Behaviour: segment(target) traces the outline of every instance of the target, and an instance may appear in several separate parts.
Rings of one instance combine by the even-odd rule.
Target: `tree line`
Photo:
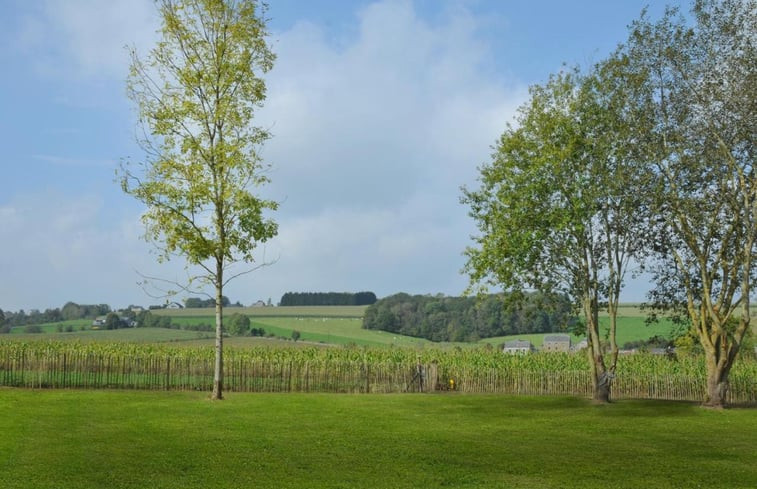
[[[286,292],[282,297],[279,304],[281,306],[325,306],[348,305],[369,305],[374,304],[377,300],[376,295],[372,292],[365,291],[356,293],[346,292]]]
[[[565,295],[534,293],[522,293],[489,295],[482,298],[417,295],[401,293],[381,299],[366,309],[362,328],[380,330],[437,341],[452,341],[456,342],[475,341],[484,338],[507,335],[564,331],[576,321],[571,314],[571,303]]]
[[[0,326],[6,326],[10,327],[59,322],[63,321],[88,318],[93,319],[98,316],[102,316],[106,315],[112,311],[111,307],[106,304],[99,304],[91,305],[74,303],[69,301],[61,308],[49,308],[42,311],[34,309],[27,312],[22,309],[16,312],[0,310]]]

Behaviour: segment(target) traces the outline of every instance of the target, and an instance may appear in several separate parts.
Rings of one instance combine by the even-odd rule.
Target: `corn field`
[[[426,392],[451,390],[468,393],[591,396],[591,385],[588,362],[584,355],[552,353],[525,355],[505,355],[496,350],[424,350],[345,348],[260,348],[246,349],[227,348],[225,354],[225,389],[237,392],[299,392],[366,393]],[[0,341],[0,386],[48,388],[191,390],[206,391],[213,386],[213,348],[189,348],[142,344],[102,344]],[[621,357],[612,390],[613,398],[660,399],[697,401],[703,399],[705,391],[705,368],[702,358],[671,359],[659,356],[637,354]],[[757,360],[739,359],[731,372],[730,403],[757,403]]]

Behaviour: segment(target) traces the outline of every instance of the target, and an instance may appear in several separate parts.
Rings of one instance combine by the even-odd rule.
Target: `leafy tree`
[[[2,309],[0,309],[0,325],[2,325],[4,324],[6,319],[5,316],[5,315]]]
[[[291,334],[291,338],[296,342],[300,339],[301,335],[301,333],[297,330],[293,330]]]
[[[638,141],[647,151],[648,173],[656,177],[656,191],[651,196],[658,218],[654,221],[658,264],[655,270],[656,287],[651,294],[652,305],[688,319],[705,354],[707,373],[706,406],[721,407],[726,402],[730,369],[750,328],[750,298],[755,283],[757,228],[757,177],[754,167],[757,111],[757,0],[697,0],[693,6],[693,26],[674,9],[668,9],[661,20],[652,23],[645,15],[632,25],[632,32],[623,54],[626,63],[624,84],[635,91],[634,106],[646,119],[636,120]]]
[[[145,136],[139,140],[148,155],[142,166],[122,165],[120,177],[123,190],[144,203],[148,207],[143,216],[147,240],[156,244],[162,260],[178,255],[184,257],[192,278],[189,285],[212,286],[215,290],[216,326],[216,351],[212,399],[223,399],[223,287],[233,278],[252,269],[234,273],[229,268],[236,263],[253,263],[256,246],[277,234],[277,225],[263,214],[278,207],[276,203],[256,197],[249,189],[268,182],[258,148],[269,136],[266,131],[253,125],[254,112],[265,100],[265,85],[261,76],[272,68],[274,57],[266,41],[265,7],[255,0],[159,0],[162,38],[146,58],[141,58],[135,50],[131,50],[131,67],[127,90],[138,111]]]
[[[62,316],[64,320],[68,320],[79,319],[83,317],[83,313],[79,305],[75,303],[71,302],[67,302],[61,310]]]
[[[228,332],[233,335],[238,336],[242,336],[247,334],[250,329],[251,324],[249,318],[245,315],[234,313],[229,319],[229,323]]]
[[[642,254],[633,223],[644,218],[644,207],[635,197],[640,181],[622,118],[607,108],[616,102],[611,89],[613,77],[608,74],[609,67],[599,66],[586,76],[574,71],[553,75],[545,85],[531,87],[531,100],[520,109],[517,127],[508,126],[496,146],[492,162],[480,168],[480,188],[476,190],[463,189],[462,202],[468,205],[481,234],[474,238],[477,246],[466,249],[468,260],[464,269],[470,276],[472,289],[482,291],[491,286],[501,286],[516,293],[531,288],[550,293],[566,294],[584,316],[595,400],[607,403],[615,372],[618,348],[615,339],[617,306],[624,277],[631,259]],[[598,316],[602,303],[607,303],[611,317],[610,356],[606,363],[600,335]]]
[[[206,308],[215,307],[215,299],[203,299],[196,297],[190,297],[185,300],[185,308]],[[228,297],[222,296],[221,302],[223,307],[228,307],[231,303]]]
[[[118,329],[124,327],[124,324],[118,314],[112,312],[107,314],[104,325],[105,329],[109,330]]]

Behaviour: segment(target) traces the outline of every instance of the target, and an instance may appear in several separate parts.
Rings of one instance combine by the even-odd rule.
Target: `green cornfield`
[[[591,396],[588,360],[583,354],[541,353],[526,355],[506,355],[493,348],[471,349],[425,349],[417,350],[355,347],[349,348],[225,348],[225,389],[240,392],[306,392],[373,393],[452,391],[476,393]],[[158,344],[0,341],[0,386],[39,388],[93,388],[209,391],[212,385],[214,349],[209,347],[180,347]],[[675,359],[650,354],[635,354],[620,357],[612,395],[617,399],[660,399],[697,401],[703,398],[705,390],[705,366],[701,357],[682,357]],[[737,361],[731,373],[730,403],[757,403],[757,360],[742,358]]]

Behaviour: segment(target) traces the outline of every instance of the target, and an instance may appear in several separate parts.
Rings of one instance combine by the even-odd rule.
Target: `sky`
[[[273,263],[230,282],[224,292],[233,302],[278,301],[286,291],[373,291],[380,297],[396,293],[461,295],[469,281],[461,272],[475,226],[460,201],[461,186],[476,187],[477,167],[490,161],[491,147],[527,98],[529,85],[542,83],[565,64],[587,67],[602,59],[627,37],[627,27],[651,0],[511,0],[269,0],[269,42],[278,59],[266,77],[267,98],[255,121],[274,135],[262,148],[263,159],[271,164],[270,183],[258,192],[281,203],[272,216],[279,224],[278,237],[259,248],[258,262]],[[153,247],[143,240],[142,204],[121,191],[114,174],[121,160],[139,161],[144,155],[135,143],[136,111],[126,96],[125,84],[128,62],[125,45],[146,54],[158,38],[159,21],[152,0],[2,0],[0,12],[0,150],[0,310],[60,308],[67,300],[83,304],[106,303],[114,307],[163,303],[157,290],[139,286],[142,275],[183,282],[187,272],[181,259],[158,265]],[[622,299],[640,302],[649,286],[643,278],[629,281]],[[648,10],[657,19],[665,6],[656,2]]]

